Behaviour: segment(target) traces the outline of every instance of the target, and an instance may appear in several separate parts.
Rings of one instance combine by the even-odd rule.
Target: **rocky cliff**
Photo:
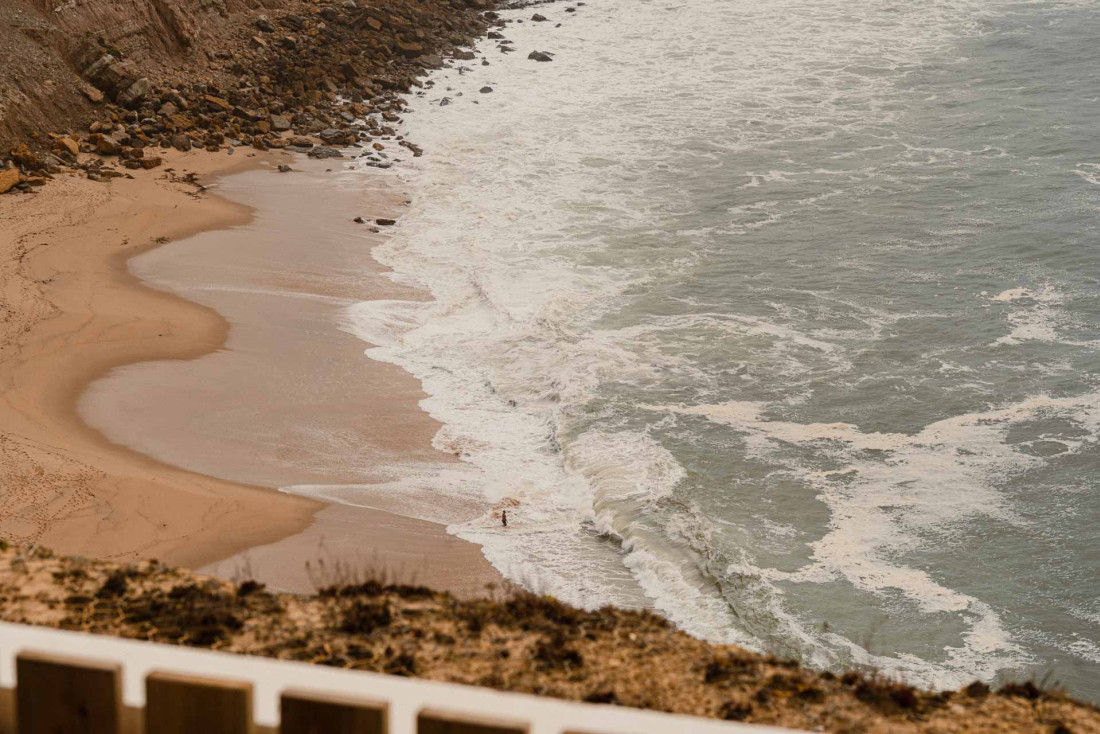
[[[92,63],[104,57],[120,62],[114,77],[100,79],[107,84],[164,73],[168,69],[203,71],[209,62],[205,52],[223,42],[227,32],[245,16],[262,8],[280,7],[281,0],[124,0],[5,0],[0,5],[0,143],[7,147],[37,132],[75,128],[87,122],[105,98],[84,75]],[[115,64],[100,64],[101,71]]]
[[[377,0],[368,6],[364,0],[67,0],[4,0],[0,13],[0,171],[20,169],[20,188],[39,185],[64,166],[80,167],[98,178],[103,171],[78,157],[81,152],[117,157],[136,168],[135,158],[153,167],[157,158],[142,151],[159,147],[199,145],[214,150],[230,145],[252,145],[261,149],[308,143],[303,137],[328,131],[327,143],[346,145],[372,137],[361,121],[372,113],[388,122],[401,110],[397,94],[407,90],[426,69],[440,64],[496,21],[488,0]]]

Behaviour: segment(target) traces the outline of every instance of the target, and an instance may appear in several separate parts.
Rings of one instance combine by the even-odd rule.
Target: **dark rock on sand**
[[[317,146],[309,151],[308,156],[317,159],[342,158],[343,154],[339,151],[333,148],[325,146]]]
[[[293,170],[289,165],[283,164],[278,165],[278,172],[283,173],[292,172]]]
[[[387,218],[379,218],[375,220],[375,223],[381,226],[391,226],[396,224],[396,220]]]
[[[537,51],[533,51],[529,54],[528,59],[533,60],[540,62],[549,62],[553,60],[552,55],[546,52]]]
[[[537,13],[532,16],[531,20],[537,22],[544,22],[548,20],[548,19],[540,14]]]
[[[483,86],[479,91],[484,94],[485,93],[491,93],[495,90],[490,86]]]

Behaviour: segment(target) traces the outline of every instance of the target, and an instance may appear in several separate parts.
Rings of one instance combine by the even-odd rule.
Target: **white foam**
[[[713,639],[763,645],[757,634],[778,634],[813,661],[828,662],[822,643],[785,611],[766,570],[745,559],[726,560],[744,581],[743,596],[757,607],[737,610],[716,590],[707,565],[710,524],[692,508],[666,508],[684,474],[675,457],[641,427],[600,421],[615,411],[601,400],[604,385],[652,385],[678,374],[707,387],[711,378],[679,357],[659,337],[666,334],[700,341],[728,339],[747,346],[743,382],[754,382],[752,348],[766,354],[768,372],[786,376],[792,393],[812,375],[848,373],[853,368],[841,332],[811,332],[759,314],[701,313],[650,317],[628,326],[607,322],[659,273],[691,269],[701,242],[762,228],[821,206],[846,187],[884,174],[866,169],[817,171],[837,186],[821,195],[786,200],[772,196],[772,186],[799,176],[796,162],[784,159],[786,144],[878,129],[899,119],[896,78],[930,59],[949,64],[943,52],[961,36],[979,34],[995,0],[948,0],[884,8],[873,0],[696,3],[674,8],[664,3],[606,0],[570,16],[551,8],[544,12],[563,25],[547,36],[547,24],[511,24],[505,33],[522,52],[502,55],[490,41],[477,46],[491,65],[437,71],[428,90],[413,95],[405,133],[428,153],[390,174],[402,176],[415,196],[401,224],[376,254],[398,281],[428,288],[433,302],[369,302],[346,309],[346,327],[371,345],[368,356],[401,365],[424,382],[424,408],[444,424],[434,444],[460,457],[468,469],[461,480],[485,500],[482,514],[451,526],[458,535],[479,543],[494,566],[528,586],[592,608],[608,602],[654,605],[686,629]],[[973,638],[957,656],[986,650],[985,636],[999,640],[989,660],[998,665],[1012,652],[976,602],[937,585],[919,572],[891,567],[876,556],[894,525],[862,538],[853,527],[883,514],[863,507],[827,476],[806,476],[832,500],[839,529],[815,547],[823,560],[801,576],[849,574],[869,589],[904,588],[929,610],[969,610]],[[764,404],[744,402],[682,409],[745,428],[751,451],[768,452],[776,441],[874,448],[907,454],[899,472],[916,480],[933,470],[980,485],[979,476],[1016,454],[949,462],[952,431],[980,430],[980,425],[941,426],[923,438],[861,433],[846,423],[809,426],[763,420]],[[748,183],[718,225],[698,228],[688,216],[699,208],[684,180],[709,176],[738,152],[775,150],[775,169],[741,171]],[[921,485],[907,496],[911,518],[932,524],[958,517],[952,509],[931,507],[931,488]],[[983,495],[955,501],[968,512],[985,498],[1002,518],[1015,519],[988,487]],[[886,466],[859,465],[863,484],[894,486]],[[860,307],[859,316],[872,335],[898,317]],[[552,64],[531,63],[525,51],[552,44]],[[947,158],[971,153],[932,149],[913,152],[915,158]],[[512,522],[506,532],[493,521],[493,511],[507,504]]]
[[[1065,295],[1052,285],[1047,284],[1036,290],[1021,287],[1005,290],[989,299],[995,302],[1016,304],[1018,306],[1005,312],[1005,318],[1011,326],[1011,332],[995,340],[994,345],[1015,345],[1028,341],[1056,342],[1062,340],[1060,329],[1071,324],[1069,318],[1062,308],[1065,302]]]
[[[898,590],[927,613],[951,612],[964,614],[970,626],[961,646],[948,649],[948,658],[939,665],[925,667],[924,680],[935,685],[956,685],[975,675],[990,677],[1000,668],[1021,666],[1028,657],[1006,631],[997,614],[985,602],[943,586],[923,570],[899,565],[890,558],[899,551],[918,546],[926,533],[940,534],[982,515],[1015,524],[1022,523],[997,488],[1005,479],[1044,464],[1044,460],[1023,451],[1030,442],[1011,443],[1005,439],[1014,426],[1054,418],[1072,421],[1086,432],[1077,442],[1064,440],[1066,454],[1094,450],[1100,438],[1100,392],[1074,397],[1033,396],[1011,406],[939,420],[913,435],[861,431],[848,423],[807,424],[765,419],[765,404],[740,402],[655,409],[700,416],[735,428],[756,439],[751,445],[759,452],[775,451],[782,444],[806,447],[846,468],[824,471],[805,466],[800,474],[830,509],[829,533],[813,544],[813,563],[793,573],[764,572],[772,580],[819,583],[829,576],[842,577],[858,588],[875,593]]]

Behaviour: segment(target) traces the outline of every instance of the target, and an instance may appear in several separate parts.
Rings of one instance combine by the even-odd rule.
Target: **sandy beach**
[[[273,469],[270,457],[316,457],[305,444],[310,430],[292,437],[303,445],[290,448],[257,426],[342,423],[335,431],[355,430],[364,447],[364,466],[380,460],[432,463],[448,458],[429,447],[436,425],[417,408],[419,384],[393,366],[373,363],[361,354],[366,345],[336,329],[273,333],[255,327],[279,323],[282,316],[319,317],[319,312],[269,313],[253,298],[229,294],[238,308],[228,319],[205,303],[179,297],[159,282],[151,289],[129,271],[127,261],[159,245],[198,242],[186,257],[197,269],[174,267],[177,277],[206,279],[203,271],[242,274],[240,255],[250,246],[234,239],[263,211],[263,201],[250,201],[251,207],[196,189],[162,169],[103,184],[70,177],[53,182],[34,196],[6,197],[0,204],[0,250],[6,255],[0,276],[5,294],[0,371],[5,393],[0,409],[4,494],[0,508],[0,537],[22,543],[41,543],[64,552],[124,560],[154,557],[193,569],[230,558],[217,569],[229,576],[246,572],[281,588],[308,592],[314,580],[305,571],[306,560],[363,572],[369,567],[459,593],[474,594],[499,578],[475,546],[447,535],[443,526],[372,509],[334,506],[272,489],[290,484],[347,482],[342,467],[287,461]],[[301,290],[304,283],[330,307],[367,293],[359,276],[331,279],[286,247],[278,229],[258,234],[261,259],[299,274],[297,283],[282,282],[282,290]],[[173,153],[165,167],[197,173],[205,185],[232,174],[277,178],[272,162],[290,158],[240,149],[235,154]],[[82,393],[103,376],[153,361],[151,391],[116,396],[114,413],[97,411],[97,431],[77,415]],[[279,379],[302,380],[323,364],[363,370],[353,397],[334,388],[320,404],[316,393],[265,381],[252,367],[263,350],[281,356]],[[155,436],[176,454],[120,442],[110,425],[136,417],[156,416],[161,423],[140,435]],[[193,420],[224,406],[228,395],[233,399],[232,414],[248,417],[236,425],[216,417],[224,432],[213,435]],[[295,198],[308,196],[308,182],[297,180]],[[271,390],[300,399],[273,403]],[[272,208],[287,211],[286,202],[272,202]],[[369,243],[359,242],[357,253],[369,251]],[[274,342],[296,336],[301,343]]]

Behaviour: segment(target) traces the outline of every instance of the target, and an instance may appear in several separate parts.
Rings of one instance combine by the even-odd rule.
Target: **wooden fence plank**
[[[428,709],[420,712],[418,716],[417,728],[418,734],[525,734],[529,731],[527,724],[510,721],[503,721],[463,714]]]
[[[283,693],[280,700],[281,717],[280,734],[388,734],[388,707],[385,703],[302,691],[288,691]]]
[[[75,658],[28,652],[22,652],[16,658],[16,729],[19,734],[119,734],[122,702],[120,666]]]
[[[252,710],[252,686],[246,682],[222,680],[160,672],[153,672],[146,679],[145,734],[253,734]]]
[[[0,688],[0,734],[15,734],[15,689],[11,688]]]

